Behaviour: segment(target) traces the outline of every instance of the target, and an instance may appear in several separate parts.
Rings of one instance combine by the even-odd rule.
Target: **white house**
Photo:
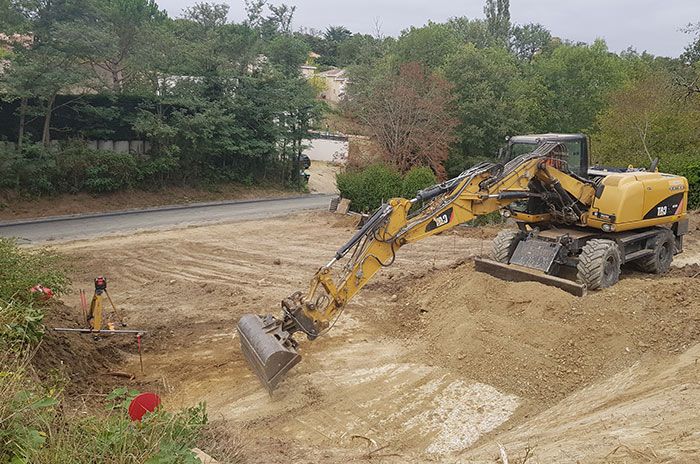
[[[319,73],[318,76],[324,80],[325,86],[325,90],[322,91],[320,97],[334,103],[339,103],[345,96],[346,87],[349,79],[346,75],[346,69],[332,69]]]

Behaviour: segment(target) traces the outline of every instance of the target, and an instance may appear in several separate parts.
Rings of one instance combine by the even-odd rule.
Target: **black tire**
[[[649,248],[654,250],[653,254],[647,257],[639,259],[635,262],[635,266],[640,270],[648,273],[661,274],[665,273],[670,269],[675,250],[675,239],[671,231],[664,231],[652,239],[648,245]]]
[[[585,244],[582,249],[577,266],[577,280],[586,285],[588,289],[595,290],[609,287],[618,282],[620,274],[621,260],[621,254],[618,245],[613,240],[597,239],[592,239]]]
[[[507,264],[515,249],[522,238],[520,231],[514,230],[502,230],[497,234],[492,243],[491,257],[495,261]]]

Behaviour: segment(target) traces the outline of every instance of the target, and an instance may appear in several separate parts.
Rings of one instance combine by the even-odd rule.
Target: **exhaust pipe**
[[[297,344],[289,332],[283,329],[283,321],[276,319],[273,315],[260,316],[252,314],[245,314],[239,321],[237,327],[243,354],[250,367],[270,393],[275,389],[285,374],[301,360],[301,356],[297,351]]]

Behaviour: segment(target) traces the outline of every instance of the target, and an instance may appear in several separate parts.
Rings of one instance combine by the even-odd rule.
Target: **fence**
[[[147,141],[141,140],[87,140],[86,143],[90,149],[112,151],[119,153],[146,154],[150,149],[151,144]]]

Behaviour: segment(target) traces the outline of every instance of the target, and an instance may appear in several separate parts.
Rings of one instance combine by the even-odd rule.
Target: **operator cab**
[[[558,142],[564,145],[567,150],[566,160],[570,171],[575,174],[584,178],[588,177],[589,162],[588,143],[587,137],[583,134],[562,134],[548,133],[546,134],[541,134],[521,135],[510,137],[507,145],[500,153],[500,158],[507,162],[521,155],[533,152],[538,145],[543,142]]]

